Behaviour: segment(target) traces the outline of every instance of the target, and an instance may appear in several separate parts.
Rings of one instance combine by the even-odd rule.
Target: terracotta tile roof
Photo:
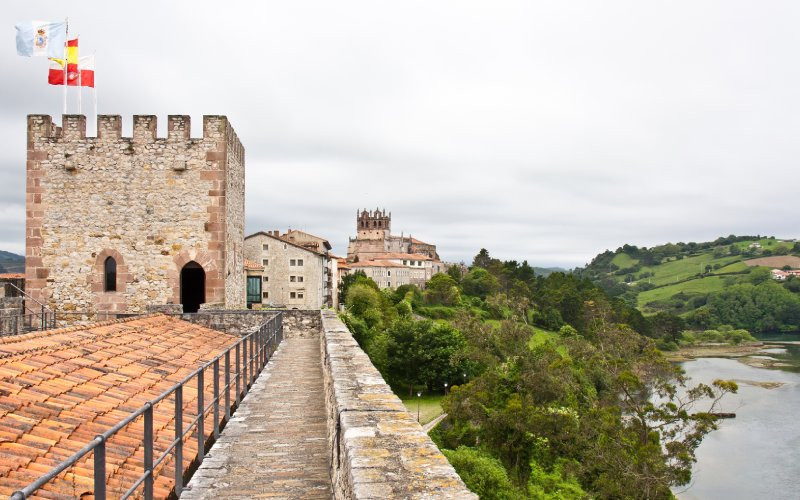
[[[297,248],[304,250],[317,255],[324,256],[325,254],[316,250],[312,248],[305,247],[298,243],[263,231],[261,231],[245,236],[245,240],[255,237],[260,236],[265,236],[290,245]]]
[[[149,400],[155,398],[235,342],[237,337],[163,315],[154,315],[124,320],[0,338],[0,494],[8,495],[32,482]],[[143,419],[139,418],[108,440],[106,449],[108,494],[116,498],[129,488],[142,471],[143,451],[142,441]],[[47,484],[34,495],[39,498],[73,498],[92,491],[93,453],[89,453],[75,465]],[[174,398],[168,397],[154,407],[154,454],[157,459],[174,437]],[[155,470],[156,497],[166,498],[173,486],[174,464],[171,455]],[[196,416],[197,396],[196,383],[184,387],[184,430]],[[196,437],[193,432],[184,441],[184,468],[197,453]],[[205,379],[205,402],[212,400],[213,377],[207,373]],[[206,424],[205,431],[210,434],[213,426]]]
[[[0,273],[0,280],[5,279],[23,279],[25,278],[25,274],[23,273]]]
[[[430,244],[412,237],[410,239],[412,243],[419,244],[427,245],[434,246]]]
[[[424,260],[428,261],[433,259],[425,255],[420,254],[400,253],[388,253],[386,254],[382,254],[375,257],[375,260],[386,260],[391,259],[398,260]]]
[[[244,266],[245,270],[263,271],[265,268],[264,266],[254,261],[246,259],[244,259]]]

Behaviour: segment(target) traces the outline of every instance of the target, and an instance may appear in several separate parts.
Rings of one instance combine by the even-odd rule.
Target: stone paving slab
[[[311,337],[290,337],[285,339],[255,383],[181,495],[182,500],[277,498],[332,499],[328,457],[329,453],[326,426],[326,412],[319,335]]]

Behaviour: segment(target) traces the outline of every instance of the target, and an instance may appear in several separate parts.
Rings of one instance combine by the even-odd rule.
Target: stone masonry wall
[[[235,335],[244,336],[256,330],[279,313],[281,311],[249,310],[207,310],[189,314],[182,314],[181,319],[213,329]]]
[[[442,499],[454,498],[477,499],[477,495],[470,492],[449,463],[392,391],[333,311],[321,311],[322,327],[321,350],[328,419],[328,434],[334,497],[338,499],[383,499],[387,498]]]
[[[244,307],[245,286],[241,269],[244,208],[244,151],[225,116],[204,116],[202,138],[190,138],[189,116],[169,116],[167,138],[156,138],[156,116],[134,116],[133,138],[121,137],[121,116],[98,116],[98,137],[86,137],[84,115],[64,115],[61,128],[56,126],[49,115],[30,115],[28,119],[26,261],[26,286],[31,295],[59,311],[120,312],[144,312],[150,304],[180,303],[180,269],[191,260],[203,266],[206,274],[206,302],[225,302],[227,307]],[[103,285],[103,263],[108,256],[117,260],[117,291],[105,293]]]
[[[0,297],[0,335],[5,334],[11,334],[22,333],[24,326],[24,322],[22,317],[24,306],[23,297]]]
[[[244,149],[232,128],[229,125],[226,129],[226,147],[225,211],[224,218],[226,238],[225,243],[226,266],[225,273],[225,304],[227,308],[244,308],[246,304],[246,280],[244,272],[244,246],[245,194],[245,162]]]
[[[312,337],[320,334],[322,326],[320,312],[319,310],[285,310],[283,313],[284,338],[295,337]]]

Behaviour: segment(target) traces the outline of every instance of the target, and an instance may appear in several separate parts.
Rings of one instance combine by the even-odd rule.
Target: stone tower
[[[186,311],[196,310],[201,303],[215,303],[228,308],[245,307],[245,288],[243,266],[244,208],[244,150],[226,116],[204,116],[202,138],[191,138],[189,116],[168,116],[167,138],[156,137],[156,116],[133,116],[133,137],[122,137],[120,115],[98,116],[97,137],[86,137],[86,121],[83,115],[64,115],[60,128],[46,115],[28,115],[26,255],[26,288],[34,297],[59,312],[87,313],[145,312],[148,305],[183,304]]]
[[[385,210],[376,209],[374,212],[365,209],[357,214],[357,239],[368,240],[378,239],[382,240],[386,239],[390,236],[391,222],[391,213],[387,215]]]

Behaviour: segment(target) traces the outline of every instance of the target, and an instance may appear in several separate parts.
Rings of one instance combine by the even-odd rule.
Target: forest
[[[620,297],[612,297],[586,277],[558,272],[539,277],[527,262],[499,261],[482,248],[469,267],[454,266],[432,277],[424,290],[409,285],[382,291],[362,273],[347,276],[340,287],[345,305],[343,320],[396,393],[410,395],[416,391],[446,391],[441,404],[448,417],[430,434],[470,489],[484,498],[672,498],[670,487],[690,482],[694,453],[703,438],[717,427],[714,410],[720,398],[738,389],[734,382],[719,380],[710,385],[687,386],[679,367],[666,361],[656,344],[684,331],[684,320],[676,316],[647,317]]]

